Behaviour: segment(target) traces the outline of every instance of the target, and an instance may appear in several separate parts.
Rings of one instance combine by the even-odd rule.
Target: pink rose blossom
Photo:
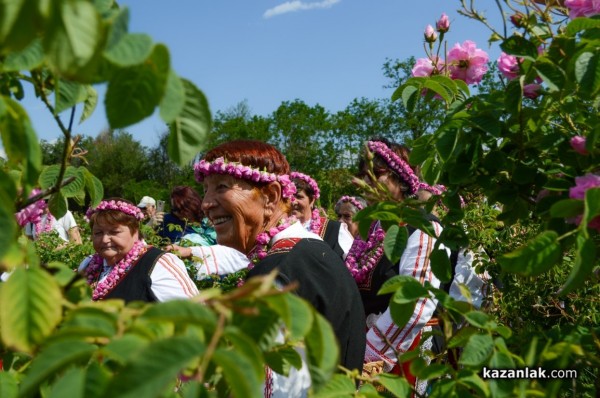
[[[427,26],[424,32],[424,37],[426,42],[430,43],[434,43],[437,39],[438,36],[434,29],[431,25],[427,25]]]
[[[15,212],[15,217],[19,226],[23,227],[29,223],[37,224],[39,222],[47,207],[47,203],[41,199],[33,203],[16,213]],[[41,193],[41,190],[36,188],[32,190],[29,196],[31,198]]]
[[[540,94],[542,87],[541,85],[534,83],[530,83],[532,84],[528,84],[523,87],[523,94],[526,98],[533,99],[537,98]]]
[[[443,33],[447,32],[449,29],[450,24],[448,16],[444,13],[443,12],[440,18],[436,23],[436,28],[438,32]]]
[[[600,176],[593,174],[586,174],[585,176],[575,177],[575,186],[570,188],[569,193],[569,197],[572,199],[579,199],[583,200],[585,197],[585,192],[589,189],[593,188],[600,187]]]
[[[586,138],[582,136],[575,136],[570,139],[570,144],[573,149],[577,152],[582,155],[586,155],[590,153],[586,150]]]
[[[502,52],[500,56],[497,61],[498,65],[498,68],[503,75],[510,80],[511,80],[519,76],[520,71],[518,62],[517,57]]]
[[[434,57],[433,60],[428,58],[421,58],[417,60],[412,70],[412,76],[417,77],[425,77],[434,75],[438,74],[443,66],[442,62],[436,57]],[[436,63],[434,66],[434,61]]]
[[[461,45],[457,43],[449,52],[447,56],[447,60],[452,79],[459,79],[464,81],[468,84],[477,84],[481,81],[483,76],[488,69],[487,64],[489,58],[486,52],[476,48],[476,45],[473,41],[467,40]]]
[[[564,4],[569,10],[569,17],[572,19],[579,17],[590,17],[596,15],[600,13],[600,1],[596,0],[565,0]]]

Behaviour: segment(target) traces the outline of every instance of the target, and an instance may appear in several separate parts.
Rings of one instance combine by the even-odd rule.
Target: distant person
[[[152,228],[156,228],[161,225],[164,215],[163,209],[157,210],[156,204],[156,200],[149,196],[144,196],[141,200],[137,205],[138,208],[140,208],[144,215],[144,218],[143,222],[148,226]]]
[[[367,206],[366,200],[358,196],[349,196],[345,195],[340,198],[335,205],[334,209],[339,221],[346,224],[350,233],[355,239],[359,232],[358,223],[352,220],[355,214]]]
[[[57,219],[49,212],[49,208],[45,207],[44,212],[40,219],[35,223],[28,223],[25,227],[25,235],[33,240],[37,240],[41,234],[52,232],[57,232],[59,237],[66,242],[72,242],[80,245],[82,242],[79,229],[72,213],[68,210],[62,218]]]

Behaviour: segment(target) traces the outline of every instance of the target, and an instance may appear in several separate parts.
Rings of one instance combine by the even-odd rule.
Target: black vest
[[[124,278],[120,280],[118,284],[103,299],[122,299],[127,303],[134,301],[154,302],[158,301],[151,289],[152,284],[150,275],[157,261],[165,252],[152,246],[138,261],[129,271]]]
[[[343,250],[339,243],[339,231],[341,227],[341,223],[337,221],[331,220],[326,218],[322,221],[323,225],[321,229],[320,234],[321,238],[332,248],[332,250],[342,258],[343,258],[344,251]]]

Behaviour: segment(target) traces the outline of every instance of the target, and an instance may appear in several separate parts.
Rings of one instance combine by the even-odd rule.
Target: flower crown
[[[287,174],[278,175],[247,166],[237,162],[226,162],[222,156],[212,161],[201,160],[194,165],[194,169],[195,177],[198,182],[202,182],[207,175],[216,174],[230,175],[236,178],[243,179],[253,182],[263,182],[261,183],[279,182],[282,188],[282,197],[292,199],[296,192],[296,188]]]
[[[343,203],[348,202],[354,206],[358,211],[362,210],[364,207],[355,197],[346,195],[341,197],[338,201],[335,206],[341,205]]]
[[[401,158],[384,143],[379,141],[368,141],[367,144],[368,150],[381,157],[391,170],[395,172],[409,187],[409,194],[413,195],[418,191],[420,182],[410,165]]]
[[[291,179],[299,179],[304,181],[310,186],[314,193],[314,198],[315,200],[319,199],[320,195],[320,191],[317,183],[313,178],[308,175],[298,172],[292,172],[290,175]]]
[[[440,195],[447,190],[445,186],[440,184],[437,184],[433,186],[431,186],[426,183],[420,182],[419,185],[419,189],[425,190],[435,195]]]
[[[116,210],[131,216],[140,221],[144,218],[144,214],[139,208],[132,204],[123,201],[113,200],[107,201],[101,201],[99,205],[94,208],[89,208],[86,213],[86,218],[89,220],[92,214],[96,213],[100,211],[109,210]]]

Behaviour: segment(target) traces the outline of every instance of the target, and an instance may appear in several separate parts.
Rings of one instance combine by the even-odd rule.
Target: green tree
[[[267,142],[271,140],[272,136],[271,129],[271,119],[260,116],[251,114],[251,110],[246,100],[242,101],[233,107],[223,112],[219,111],[216,112],[213,128],[209,136],[209,148],[213,147],[225,142],[237,139],[253,139]]]

